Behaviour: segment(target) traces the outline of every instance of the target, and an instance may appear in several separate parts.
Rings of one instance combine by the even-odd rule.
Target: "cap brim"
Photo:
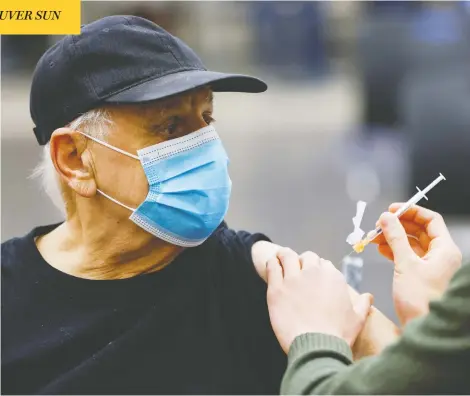
[[[199,70],[192,70],[175,73],[151,80],[132,87],[109,97],[104,101],[110,103],[134,103],[152,101],[168,97],[204,86],[208,85],[212,88],[214,92],[235,92],[258,93],[263,92],[267,90],[267,84],[258,78],[242,75]]]

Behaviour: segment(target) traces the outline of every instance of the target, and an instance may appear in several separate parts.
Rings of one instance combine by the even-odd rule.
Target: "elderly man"
[[[31,91],[31,110],[37,141],[45,147],[44,158],[37,171],[51,196],[65,207],[65,223],[36,228],[26,236],[2,243],[2,392],[26,394],[146,394],[270,394],[277,393],[287,360],[271,329],[266,303],[266,286],[257,273],[270,255],[283,254],[279,246],[270,244],[264,235],[232,231],[223,221],[228,208],[231,187],[227,155],[213,126],[212,91],[263,92],[267,85],[254,77],[208,72],[194,52],[180,40],[145,19],[129,16],[112,16],[83,27],[80,36],[67,36],[45,53],[35,70]],[[364,343],[361,351],[378,343]]]

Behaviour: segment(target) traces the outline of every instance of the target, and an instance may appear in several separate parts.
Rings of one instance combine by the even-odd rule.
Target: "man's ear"
[[[62,180],[73,190],[78,194],[84,197],[91,197],[95,195],[97,189],[91,159],[86,153],[86,137],[71,129],[67,128],[61,128],[54,131],[50,140],[50,155],[56,170],[59,174]]]

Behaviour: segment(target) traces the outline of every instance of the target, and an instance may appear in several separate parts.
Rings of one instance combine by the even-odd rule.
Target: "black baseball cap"
[[[165,98],[203,86],[208,85],[216,92],[264,92],[268,87],[263,81],[249,76],[208,71],[194,51],[182,41],[149,20],[134,16],[110,16],[82,26],[81,35],[68,35],[46,51],[39,61],[33,75],[30,99],[30,108],[31,116],[35,124],[34,133],[40,145],[45,145],[49,140],[54,130],[66,125],[85,112],[104,104],[125,104],[146,102]]]

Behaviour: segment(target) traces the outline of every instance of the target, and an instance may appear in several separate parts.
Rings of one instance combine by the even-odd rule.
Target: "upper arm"
[[[232,335],[234,342],[239,343],[239,348],[251,357],[244,364],[250,367],[245,367],[251,374],[259,387],[259,392],[269,394],[278,393],[282,375],[286,367],[287,358],[280,347],[276,339],[270,323],[266,300],[266,286],[257,273],[254,263],[253,252],[263,252],[264,248],[258,251],[258,248],[271,245],[268,238],[262,234],[253,234],[243,231],[235,231],[227,228],[218,236],[219,254],[217,268],[221,277],[220,288],[224,306],[221,311],[228,330]]]

